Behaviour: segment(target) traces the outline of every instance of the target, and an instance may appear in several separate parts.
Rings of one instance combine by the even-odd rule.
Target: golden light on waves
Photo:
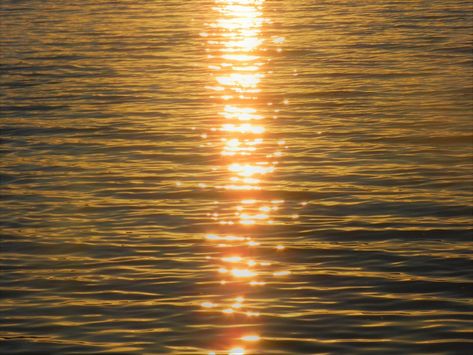
[[[211,98],[217,100],[219,109],[219,124],[210,130],[219,135],[220,151],[226,182],[216,188],[233,194],[245,196],[236,200],[234,208],[224,209],[220,206],[218,211],[209,214],[223,233],[208,233],[205,238],[211,248],[215,248],[218,257],[211,257],[219,286],[226,288],[225,297],[201,302],[201,310],[207,312],[218,312],[228,321],[235,325],[235,330],[217,345],[220,349],[218,353],[235,354],[259,353],[256,347],[261,338],[254,326],[250,326],[250,320],[259,318],[260,312],[256,302],[248,295],[267,284],[264,278],[288,276],[290,271],[274,271],[266,270],[274,264],[258,258],[259,248],[267,248],[257,238],[250,235],[260,226],[273,224],[273,220],[271,214],[278,210],[282,200],[267,200],[253,195],[264,189],[268,176],[276,170],[277,158],[282,155],[279,150],[285,142],[274,142],[275,152],[268,152],[269,141],[264,108],[270,107],[272,103],[262,104],[260,83],[266,77],[263,68],[268,61],[264,54],[263,46],[265,42],[262,28],[266,20],[263,16],[263,0],[215,0],[214,10],[217,17],[215,21],[208,25],[208,30],[200,35],[206,39],[209,65],[213,82],[207,86]],[[271,246],[272,251],[283,250],[275,246]],[[245,325],[241,324],[241,317],[245,318]],[[232,292],[237,293],[229,297]]]

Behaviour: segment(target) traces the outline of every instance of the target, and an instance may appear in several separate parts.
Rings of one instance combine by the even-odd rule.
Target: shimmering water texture
[[[125,1],[4,1],[0,4],[2,153],[1,332],[1,354],[273,355],[324,354],[468,354],[472,347],[472,135],[472,5],[466,0],[421,1],[199,0]]]

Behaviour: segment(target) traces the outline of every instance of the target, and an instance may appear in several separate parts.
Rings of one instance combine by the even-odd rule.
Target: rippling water
[[[466,354],[472,345],[471,188],[472,154],[472,7],[469,1],[240,0],[80,1],[4,1],[1,5],[2,208],[1,349],[4,354],[421,354]]]

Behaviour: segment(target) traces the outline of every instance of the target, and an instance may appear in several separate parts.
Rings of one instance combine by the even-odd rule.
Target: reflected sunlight
[[[246,335],[241,337],[241,340],[249,342],[256,342],[260,340],[260,336],[258,335]]]
[[[245,355],[245,349],[240,347],[236,347],[238,348],[234,348],[229,351],[228,355]]]
[[[200,34],[207,39],[209,66],[214,82],[206,87],[218,96],[210,96],[215,99],[221,99],[219,114],[221,120],[218,127],[213,127],[211,131],[219,133],[220,149],[226,175],[226,183],[217,187],[229,192],[251,194],[263,189],[267,177],[276,170],[276,159],[282,155],[280,151],[268,152],[268,144],[272,140],[267,138],[266,114],[262,111],[273,104],[262,105],[258,96],[261,90],[259,86],[266,75],[262,70],[266,59],[262,56],[264,40],[262,33],[262,27],[265,22],[262,7],[264,0],[215,0],[215,10],[218,18],[209,26],[209,30]],[[220,209],[210,215],[220,228],[226,228],[231,234],[206,234],[205,239],[221,250],[218,258],[212,258],[220,286],[241,294],[221,300],[225,304],[218,311],[226,315],[225,319],[238,327],[238,317],[256,318],[261,314],[255,309],[255,301],[240,295],[247,293],[244,286],[256,293],[255,287],[267,285],[263,278],[271,276],[288,276],[288,271],[271,272],[263,269],[271,267],[272,263],[258,260],[258,253],[262,243],[251,236],[241,236],[242,230],[255,231],[260,225],[271,225],[273,221],[271,215],[285,201],[259,199],[246,197],[237,200],[231,209]],[[248,328],[247,333],[232,340],[252,344],[258,343],[261,337]],[[232,355],[252,353],[254,349],[244,348],[234,342],[234,347],[227,351]],[[218,306],[214,302],[201,302],[202,307],[210,310]],[[281,140],[274,143],[274,147],[281,149],[280,145],[285,143]],[[281,38],[272,38],[272,43],[282,43]],[[274,117],[271,110],[270,117]]]

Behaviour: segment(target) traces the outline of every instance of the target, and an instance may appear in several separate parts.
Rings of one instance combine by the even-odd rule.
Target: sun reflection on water
[[[214,81],[207,86],[210,97],[219,101],[220,123],[210,130],[219,135],[221,162],[225,167],[226,183],[215,188],[237,194],[242,194],[242,198],[229,202],[235,206],[224,209],[220,203],[216,204],[219,209],[209,215],[216,223],[216,229],[225,232],[211,233],[204,236],[217,257],[208,257],[215,272],[214,276],[225,289],[219,299],[209,299],[201,303],[202,311],[220,313],[229,323],[227,327],[236,330],[228,339],[221,339],[221,344],[216,344],[217,351],[213,350],[207,354],[251,354],[262,353],[257,347],[262,338],[259,329],[260,306],[252,297],[257,289],[266,285],[268,278],[283,278],[291,273],[287,270],[272,270],[274,263],[267,260],[261,260],[261,250],[271,250],[275,253],[284,249],[281,245],[269,245],[260,241],[257,235],[258,226],[270,225],[274,223],[272,215],[279,210],[282,200],[269,200],[258,197],[257,193],[265,189],[268,178],[276,169],[281,147],[285,141],[274,141],[269,135],[264,108],[272,106],[272,102],[264,103],[259,96],[261,92],[260,84],[265,77],[264,66],[269,60],[263,47],[265,40],[261,30],[267,21],[263,15],[264,0],[214,0],[216,18],[201,35],[207,41],[208,65]],[[272,43],[282,43],[281,38],[273,38]]]

